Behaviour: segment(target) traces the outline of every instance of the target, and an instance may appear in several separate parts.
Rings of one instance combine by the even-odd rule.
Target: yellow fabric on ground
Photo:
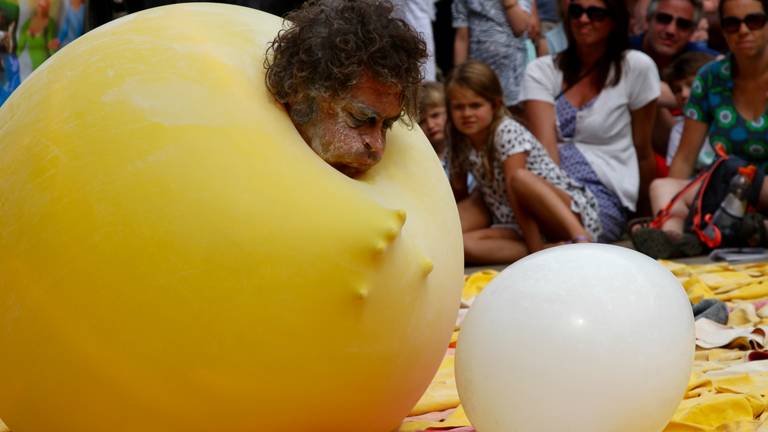
[[[685,396],[664,432],[768,432],[768,371],[741,373],[731,372],[737,368],[752,364],[747,362],[747,356],[750,345],[746,344],[731,344],[741,349],[716,348],[696,351],[693,370]],[[662,264],[678,277],[692,302],[696,303],[706,298],[716,298],[727,302],[730,310],[729,327],[755,327],[768,324],[768,304],[753,304],[756,299],[768,300],[768,263],[757,263],[737,265],[722,263],[703,265],[691,265],[661,260]],[[423,413],[430,405],[442,410],[454,403],[458,406],[458,398],[451,399],[454,395],[446,391],[447,382],[456,385],[452,375],[453,356],[449,355],[443,363],[434,381],[414,411]],[[470,425],[463,411],[459,408],[437,421],[405,421],[399,431],[404,432],[445,429]],[[490,271],[484,271],[467,276],[462,300],[468,301],[481,292],[484,287],[497,273]]]
[[[448,418],[441,422],[434,422],[431,427],[436,428],[451,428],[466,426],[470,425],[463,408],[460,404],[457,409],[451,414],[450,414]]]
[[[453,354],[448,354],[443,360],[435,377],[425,393],[408,415],[417,416],[426,413],[454,408],[459,405],[459,398],[456,386],[454,372],[454,362],[455,358]]]
[[[466,276],[464,288],[462,294],[462,300],[468,300],[478,295],[487,284],[491,280],[499,273],[493,270],[484,270],[472,274],[467,277]]]

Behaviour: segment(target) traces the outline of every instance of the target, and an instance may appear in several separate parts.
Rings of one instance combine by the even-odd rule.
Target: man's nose
[[[365,149],[366,155],[369,160],[376,161],[380,160],[383,154],[385,143],[385,136],[384,131],[376,131],[361,135],[363,148]]]

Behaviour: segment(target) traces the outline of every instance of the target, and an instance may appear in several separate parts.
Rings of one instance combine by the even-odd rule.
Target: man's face
[[[341,172],[351,177],[356,177],[369,169],[381,159],[385,146],[386,133],[401,116],[401,90],[398,86],[377,81],[366,74],[347,94],[335,98],[321,97],[317,99],[318,113],[309,123],[295,124],[303,138],[322,159]]]
[[[681,53],[688,42],[695,27],[694,18],[694,8],[690,0],[660,0],[657,6],[656,12],[650,19],[649,27],[647,35],[652,54],[665,57],[673,57]]]

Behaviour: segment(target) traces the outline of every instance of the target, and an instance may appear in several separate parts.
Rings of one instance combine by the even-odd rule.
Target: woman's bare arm
[[[706,137],[709,128],[708,124],[692,119],[686,117],[680,143],[670,166],[669,177],[681,179],[688,179],[693,172],[698,154]]]
[[[516,37],[520,37],[528,30],[531,25],[532,18],[531,14],[523,9],[517,0],[498,0],[502,3],[507,21],[511,28],[513,33]]]
[[[654,178],[656,173],[656,165],[651,140],[654,121],[656,116],[657,100],[655,99],[644,106],[631,112],[631,119],[633,143],[636,151],[638,161],[640,178],[640,186],[637,206],[636,210],[638,214],[650,214],[650,202],[648,196],[650,184]]]
[[[555,113],[554,105],[548,102],[537,100],[529,100],[524,103],[524,107],[527,124],[532,133],[545,148],[554,162],[559,165],[559,155],[557,147],[557,139]]]
[[[454,41],[454,52],[453,61],[454,65],[458,65],[466,61],[468,57],[469,47],[469,31],[468,27],[461,27],[456,29]]]

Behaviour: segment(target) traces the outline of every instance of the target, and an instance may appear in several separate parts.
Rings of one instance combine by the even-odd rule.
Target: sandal
[[[688,257],[702,254],[704,251],[703,243],[692,233],[684,233],[678,238],[674,238],[664,231],[650,225],[650,218],[641,218],[630,221],[629,228],[629,234],[633,245],[636,250],[655,259],[667,259],[681,257]]]

